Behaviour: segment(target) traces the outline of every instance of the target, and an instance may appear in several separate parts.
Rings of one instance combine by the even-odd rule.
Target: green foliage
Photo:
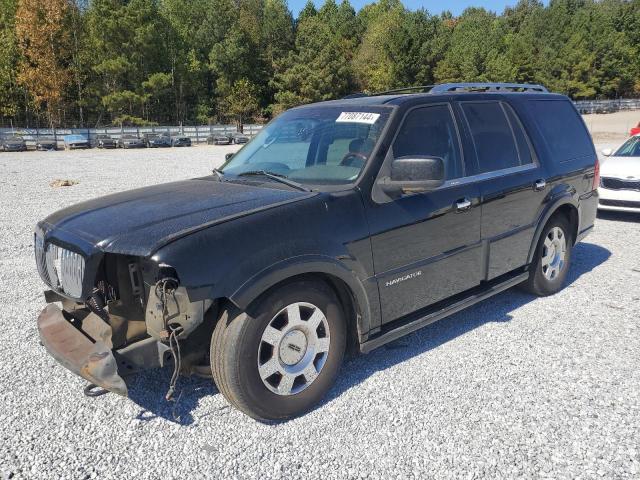
[[[113,122],[115,125],[126,126],[137,126],[142,127],[153,126],[157,126],[158,124],[157,122],[151,121],[138,117],[130,115],[125,114],[114,118]]]
[[[228,94],[221,101],[223,108],[227,115],[235,120],[239,131],[242,131],[242,126],[245,121],[258,113],[259,108],[258,95],[258,91],[257,87],[244,77],[235,82],[231,87]]]
[[[17,0],[0,0],[0,118],[8,118],[15,117],[18,113],[20,106],[20,101],[23,93],[17,82],[17,68],[19,59],[15,29],[15,16],[17,8]]]
[[[308,16],[298,24],[295,48],[289,55],[284,63],[282,72],[276,74],[273,84],[275,88],[275,102],[272,108],[273,114],[296,105],[339,97],[349,92],[352,84],[352,73],[348,55],[344,48],[343,38],[331,28],[329,23],[319,15]]]
[[[499,15],[480,8],[469,8],[456,17],[447,12],[434,16],[424,10],[410,11],[398,0],[378,0],[356,12],[348,0],[327,0],[318,8],[309,0],[295,20],[284,0],[0,0],[0,123],[29,124],[46,121],[41,112],[47,111],[47,120],[71,124],[96,124],[205,123],[217,119],[234,119],[240,124],[250,118],[268,117],[294,105],[336,98],[355,91],[378,91],[402,86],[451,81],[504,81],[535,82],[576,98],[613,98],[640,94],[640,0],[551,0],[546,6],[539,0],[522,0]],[[32,13],[43,11],[57,13],[56,22],[44,22]]]

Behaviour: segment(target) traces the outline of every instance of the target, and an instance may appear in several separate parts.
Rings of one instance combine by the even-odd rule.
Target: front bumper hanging
[[[127,385],[118,372],[118,363],[112,350],[111,335],[111,328],[95,315],[90,314],[80,321],[70,317],[67,319],[63,311],[57,306],[53,304],[48,304],[39,316],[37,323],[41,341],[49,353],[66,368],[97,386],[124,396],[128,395]],[[77,322],[81,323],[81,328],[76,326]]]

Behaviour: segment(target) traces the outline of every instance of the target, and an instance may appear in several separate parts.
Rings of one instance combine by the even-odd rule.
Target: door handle
[[[471,208],[472,204],[472,203],[469,199],[465,198],[458,200],[455,205],[456,205],[456,210],[459,212],[463,212],[467,211]]]
[[[539,179],[534,182],[534,191],[541,191],[545,189],[546,185],[546,181],[543,179]]]

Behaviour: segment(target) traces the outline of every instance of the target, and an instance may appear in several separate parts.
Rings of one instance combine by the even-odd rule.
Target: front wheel
[[[531,267],[529,278],[522,285],[524,289],[538,296],[545,296],[555,294],[563,288],[569,270],[572,254],[573,240],[569,223],[563,216],[558,215],[552,218],[545,227],[539,240]]]
[[[250,308],[250,313],[228,310],[223,313],[213,333],[210,353],[213,377],[220,391],[230,403],[253,418],[264,421],[289,419],[307,411],[320,401],[332,385],[338,373],[343,358],[346,341],[346,324],[342,309],[333,290],[325,283],[309,280],[287,284],[269,292]]]

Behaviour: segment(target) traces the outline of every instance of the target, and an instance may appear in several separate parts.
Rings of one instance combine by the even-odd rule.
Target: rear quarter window
[[[559,100],[530,100],[529,103],[535,120],[554,161],[565,162],[594,155],[593,145],[590,136],[577,112],[569,101]]]

